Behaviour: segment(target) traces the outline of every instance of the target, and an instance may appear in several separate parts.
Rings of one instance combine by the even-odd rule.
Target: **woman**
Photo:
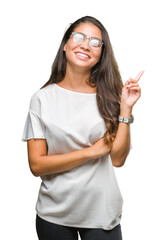
[[[130,78],[123,86],[107,32],[101,23],[93,17],[86,16],[70,25],[63,38],[52,68],[52,72],[48,82],[32,96],[28,115],[23,135],[23,140],[28,142],[28,157],[31,171],[36,176],[40,176],[42,180],[36,207],[37,214],[36,225],[39,240],[77,240],[79,231],[82,240],[98,239],[103,240],[122,240],[120,223],[122,208],[122,197],[114,173],[113,166],[120,167],[124,164],[130,149],[130,134],[129,125],[133,121],[132,108],[140,96],[141,91],[138,82],[143,73],[139,73],[135,79]]]

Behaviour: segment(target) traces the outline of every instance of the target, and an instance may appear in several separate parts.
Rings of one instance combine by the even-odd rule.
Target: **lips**
[[[90,59],[89,58],[91,57],[87,54],[82,52],[75,52],[77,53],[74,53],[82,58]]]

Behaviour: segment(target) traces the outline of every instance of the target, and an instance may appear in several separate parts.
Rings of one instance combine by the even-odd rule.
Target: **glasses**
[[[73,37],[73,41],[76,43],[81,44],[84,42],[85,42],[86,39],[89,39],[89,45],[93,50],[97,50],[101,48],[104,43],[98,38],[89,37],[82,33],[78,32],[72,32]]]

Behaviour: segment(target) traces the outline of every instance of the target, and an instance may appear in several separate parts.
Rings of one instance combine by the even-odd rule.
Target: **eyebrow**
[[[86,36],[87,37],[94,39],[92,38],[97,39],[101,41],[103,40],[98,37],[90,37],[86,34],[82,32],[78,31],[79,32],[76,31],[75,33],[79,33]]]

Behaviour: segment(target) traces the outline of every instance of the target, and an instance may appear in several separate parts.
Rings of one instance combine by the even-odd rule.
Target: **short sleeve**
[[[26,120],[23,132],[22,141],[26,141],[33,138],[36,139],[45,139],[45,127],[41,118],[41,103],[39,98],[34,94],[31,99],[30,104],[29,111]]]

